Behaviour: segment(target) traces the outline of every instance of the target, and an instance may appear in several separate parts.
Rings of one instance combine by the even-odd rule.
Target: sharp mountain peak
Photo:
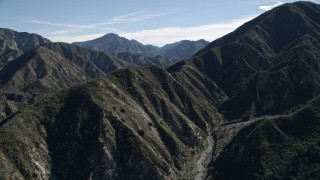
[[[262,14],[256,18],[244,24],[232,32],[216,40],[211,43],[205,48],[196,53],[195,56],[199,55],[204,52],[215,47],[221,46],[229,43],[234,42],[242,43],[250,41],[262,44],[269,53],[278,52],[285,45],[299,37],[305,34],[311,34],[318,35],[320,31],[320,10],[319,5],[311,2],[301,1],[293,3],[287,3],[279,6],[273,9]]]

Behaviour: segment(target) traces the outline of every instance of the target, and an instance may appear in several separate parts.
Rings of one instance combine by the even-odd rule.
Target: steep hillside
[[[19,90],[27,92],[36,94],[41,93],[47,93],[51,90],[62,89],[85,81],[85,79],[90,77],[85,71],[68,60],[60,56],[44,47],[41,46],[24,54],[17,59],[11,62],[0,71],[1,77],[1,88],[8,90]],[[102,74],[102,71],[99,75],[99,69],[96,69],[95,74],[90,78],[97,77]]]
[[[99,70],[105,73],[108,73],[115,70],[126,67],[134,66],[134,64],[123,60],[116,57],[115,55],[106,53],[89,50],[81,47],[65,43],[50,43],[43,45],[43,46],[64,57],[65,58],[81,67],[82,68],[87,70],[89,74],[91,73],[95,73],[99,72]]]
[[[320,125],[320,99],[318,96],[306,105],[301,107],[294,112],[287,115],[271,117],[266,117],[240,130],[231,141],[219,154],[215,161],[211,165],[207,179],[294,179],[319,179],[320,175],[320,135],[319,131]],[[220,128],[226,128],[224,125]],[[220,136],[224,136],[222,133]]]
[[[64,43],[47,43],[29,51],[9,63],[0,70],[0,88],[6,90],[18,90],[35,94],[41,94],[59,90],[70,87],[94,78],[100,77],[112,71],[126,67],[131,67],[135,66],[142,67],[146,67],[155,64],[164,66],[168,66],[171,62],[167,59],[158,56],[151,58],[145,57],[144,55],[127,53],[111,54],[90,50],[77,46]],[[43,89],[44,91],[40,93]]]
[[[177,61],[177,60],[188,59],[192,57],[196,52],[202,49],[208,45],[209,43],[209,42],[202,39],[202,40],[195,41],[185,40],[180,41],[176,43],[166,45],[161,48],[161,51],[163,56]]]
[[[144,55],[140,53],[134,54],[126,52],[122,52],[124,53],[120,53],[116,54],[117,57],[130,63],[135,65],[139,67],[146,67],[150,66],[155,65],[164,69],[168,67],[176,62],[169,59],[159,55],[158,56],[150,57]]]
[[[1,99],[2,108],[0,107],[1,119],[8,116],[9,112],[14,112],[18,109],[16,103],[21,103],[20,99],[15,100],[7,97],[7,93],[12,94],[16,93],[21,94],[28,94],[30,95],[23,97],[29,101],[37,96],[58,91],[70,87],[80,84],[92,79],[103,76],[112,71],[126,67],[146,67],[154,65],[165,68],[174,62],[160,56],[151,57],[147,57],[142,54],[121,53],[117,54],[111,54],[91,50],[74,45],[72,45],[65,43],[47,43],[33,49],[10,61],[0,70],[0,90],[5,92]],[[12,102],[16,106],[9,106],[8,101]],[[26,104],[24,100],[22,104]]]
[[[279,6],[263,14],[229,34],[211,43],[189,60],[180,61],[166,70],[153,66],[145,68],[128,67],[134,63],[140,65],[155,61],[138,54],[122,53],[117,55],[94,51],[72,45],[61,43],[49,43],[33,49],[5,65],[0,72],[0,101],[0,110],[5,118],[0,123],[0,179],[250,179],[319,179],[320,150],[320,96],[320,5],[309,2],[298,2]],[[37,96],[61,90],[61,91],[41,97]],[[33,104],[20,108],[34,99]],[[180,43],[165,47],[169,49]],[[168,61],[159,57],[158,61]]]
[[[225,117],[230,120],[241,118],[249,118],[253,116],[258,116],[266,114],[274,114],[281,113],[294,106],[318,95],[320,87],[320,76],[319,72],[320,64],[319,58],[320,54],[320,18],[320,9],[319,5],[308,2],[296,2],[298,3],[286,4],[278,7],[261,15],[255,19],[243,25],[233,32],[213,42],[204,49],[198,52],[191,62],[189,61],[181,67],[174,67],[179,70],[185,66],[192,66],[202,73],[209,77],[221,87],[223,91],[227,93],[231,99],[222,104],[221,111],[225,112]]]
[[[107,179],[140,178],[144,179],[152,177],[155,179],[192,177],[204,169],[198,169],[193,164],[200,160],[198,155],[208,144],[206,137],[217,124],[222,120],[214,106],[208,106],[223,100],[225,95],[210,80],[203,77],[199,80],[197,74],[179,74],[171,75],[156,66],[144,70],[134,69],[117,71],[108,76],[51,96],[43,98],[35,104],[26,108],[19,113],[1,123],[0,128],[0,156],[1,178],[35,178],[82,179],[97,178]],[[184,83],[175,79],[179,76],[184,76]],[[203,93],[199,93],[199,87],[203,87]],[[212,87],[209,92],[205,87]]]
[[[6,49],[10,49],[22,51],[24,52],[29,50],[35,47],[45,43],[49,43],[51,41],[47,39],[42,37],[42,36],[36,34],[32,34],[24,32],[19,32],[8,29],[2,28],[0,28],[0,49],[2,50]]]
[[[41,91],[41,86],[54,91],[75,85],[93,78],[101,77],[107,73],[124,67],[131,66],[131,64],[112,55],[100,52],[89,50],[76,46],[64,43],[48,43],[33,49],[7,64],[0,72],[1,76],[0,81],[0,85],[2,89],[11,90],[19,90],[27,92],[34,92]],[[35,84],[42,84],[39,86],[35,86]]]
[[[50,93],[80,84],[92,79],[103,76],[107,73],[124,67],[131,66],[131,64],[112,55],[110,55],[100,52],[93,51],[64,43],[49,43],[37,47],[23,54],[22,55],[6,64],[0,71],[0,94],[2,91],[2,96],[0,106],[0,120],[11,114],[10,112],[14,112],[19,109],[20,103],[24,104],[31,101],[38,96]],[[23,96],[23,101],[18,97]],[[11,106],[12,102],[15,106]]]
[[[0,28],[0,69],[9,61],[14,59],[19,56],[23,53],[35,47],[45,43],[49,43],[51,41],[49,40],[44,38],[39,35],[35,34],[32,34],[24,32],[19,32],[8,29],[2,28]]]

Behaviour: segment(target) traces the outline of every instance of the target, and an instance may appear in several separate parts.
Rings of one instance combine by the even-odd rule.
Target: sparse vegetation
[[[144,132],[143,130],[139,129],[138,132],[139,135],[143,137],[145,133]]]
[[[268,12],[245,24],[232,33],[214,41],[192,58],[176,64],[165,70],[155,66],[145,67],[146,63],[153,60],[166,66],[167,60],[160,57],[145,57],[140,53],[135,55],[125,52],[118,54],[111,54],[93,51],[65,43],[47,43],[39,46],[35,44],[47,41],[35,35],[24,33],[23,37],[18,33],[0,29],[0,111],[0,153],[0,179],[177,179],[203,179],[207,173],[206,179],[319,179],[320,175],[320,59],[320,18],[320,6],[309,2],[297,2],[293,4],[286,4]],[[33,37],[27,40],[24,36]],[[132,67],[138,65],[145,68]],[[24,47],[30,43],[30,47]]]

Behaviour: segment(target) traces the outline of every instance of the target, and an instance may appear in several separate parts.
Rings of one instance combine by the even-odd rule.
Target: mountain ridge
[[[320,13],[320,5],[306,2],[299,2],[283,5],[267,12],[242,26],[233,32],[213,42],[189,60],[183,60],[166,69],[153,66],[142,68],[132,67],[119,69],[89,81],[38,98],[34,102],[0,122],[0,177],[4,179],[8,178],[47,179],[151,179],[314,179],[319,179],[320,135],[318,130],[320,126],[320,41],[320,19],[316,18]],[[79,65],[79,73],[73,73],[72,77],[77,78],[86,70],[94,72],[96,65],[88,66],[84,62],[101,62],[100,56],[117,56],[93,51],[67,44],[51,43],[36,48],[46,53],[35,53],[35,57],[53,53],[53,60],[58,63],[66,60]],[[26,75],[41,78],[44,73],[37,58],[31,58],[30,62],[38,62],[24,68],[36,67]],[[16,93],[14,97],[23,101],[24,92]],[[29,81],[18,82],[24,85]],[[147,62],[143,58],[138,62]]]
[[[71,44],[58,42],[60,43],[46,43],[35,47],[15,59],[8,62],[0,69],[0,89],[3,91],[2,106],[0,106],[1,112],[1,119],[11,114],[6,112],[13,112],[17,110],[16,106],[8,105],[8,102],[15,104],[20,104],[21,98],[15,99],[10,98],[14,93],[21,94],[25,94],[23,99],[27,99],[28,102],[36,97],[74,86],[99,77],[105,76],[106,74],[116,70],[128,67],[146,67],[156,65],[160,67],[165,68],[174,62],[160,56],[151,57],[147,57],[142,54],[121,53],[117,54],[113,54],[91,50]],[[24,100],[22,104],[25,104]]]
[[[55,177],[74,178],[85,177],[146,178],[151,176],[157,179],[161,179],[165,176],[176,178],[185,176],[180,171],[187,171],[184,164],[195,159],[195,152],[200,151],[205,143],[205,135],[213,125],[221,120],[214,107],[204,110],[204,104],[208,103],[210,94],[203,94],[191,95],[192,91],[185,91],[189,89],[196,90],[199,83],[213,83],[205,79],[194,82],[188,77],[184,79],[190,83],[185,84],[158,67],[150,67],[144,70],[138,69],[125,69],[117,71],[101,79],[95,80],[86,84],[63,91],[50,97],[46,97],[7,120],[5,124],[0,126],[1,137],[0,142],[1,148],[10,138],[10,132],[21,131],[16,139],[11,139],[6,149],[1,149],[4,159],[1,170],[9,172],[15,171],[15,177],[31,177],[44,178]],[[17,167],[15,162],[9,163],[8,159],[13,158],[9,150],[26,132],[31,139],[26,139],[24,144],[21,144],[21,149],[30,147],[33,143],[38,144],[34,152],[42,154],[43,159],[39,159],[31,152],[30,156],[36,159],[17,157],[16,161],[26,165]],[[33,167],[37,172],[43,169],[43,173],[28,174],[21,171],[28,166]],[[42,148],[52,152],[50,156],[43,154]],[[111,162],[100,167],[100,160]],[[79,130],[73,131],[68,126],[78,126]],[[40,127],[41,130],[25,131],[26,129]],[[223,98],[223,94],[217,94],[217,102]],[[59,157],[70,156],[68,162]],[[9,128],[18,122],[22,122],[14,128]],[[109,169],[114,167],[118,168],[108,173]],[[56,133],[61,134],[57,142]],[[82,169],[82,174],[78,173],[77,169]],[[71,164],[77,164],[75,170]],[[98,128],[104,133],[98,133]],[[77,139],[82,135],[84,139]],[[100,149],[103,143],[105,148]],[[86,146],[90,149],[81,149]],[[25,119],[28,123],[22,123]],[[190,150],[193,149],[194,156]],[[65,126],[65,130],[60,128]],[[89,164],[92,168],[88,169]],[[65,118],[70,120],[64,121]],[[138,166],[140,170],[136,170]]]
[[[50,42],[51,41],[41,36],[36,34],[32,34],[24,32],[18,32],[10,29],[4,28],[0,28],[0,69],[7,63],[12,60],[16,58],[31,49],[42,44]]]
[[[308,18],[307,14],[320,14],[319,6],[312,3],[300,2],[280,6],[261,15],[252,21],[248,22],[231,33],[213,42],[194,56],[192,60],[175,68],[180,69],[184,66],[192,66],[212,79],[231,99],[221,105],[221,111],[224,111],[227,119],[236,119],[246,116],[264,115],[270,113],[281,113],[299,103],[304,103],[307,99],[312,98],[318,94],[319,70],[319,62],[316,57],[319,56],[319,42],[317,38],[320,36],[320,23],[319,19]],[[312,80],[307,79],[302,73],[296,72],[305,72]],[[283,90],[282,86],[287,90],[276,92],[279,88]],[[281,37],[273,36],[278,33]],[[300,96],[301,92],[306,95]],[[299,24],[298,29],[295,23]],[[302,92],[310,92],[306,94]]]
[[[120,37],[118,34],[110,33],[95,39],[82,42],[75,42],[71,44],[73,44],[97,51],[102,51],[110,53],[120,53],[124,52],[137,53],[143,53],[148,56],[152,56],[157,55],[152,52],[157,51],[158,47],[150,45],[144,45],[141,43],[135,40],[129,40],[123,37]]]
[[[73,44],[87,48],[99,51],[103,51],[109,53],[120,53],[129,52],[134,54],[141,53],[146,55],[152,57],[160,55],[170,59],[172,61],[176,62],[180,60],[189,58],[196,52],[210,43],[202,39],[197,41],[183,40],[178,42],[165,45],[163,47],[159,47],[151,45],[145,45],[135,40],[129,40],[114,33],[110,33],[98,38],[82,42],[75,42],[71,44]]]

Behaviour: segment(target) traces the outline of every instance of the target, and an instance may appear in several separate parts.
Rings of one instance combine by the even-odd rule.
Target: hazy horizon
[[[208,41],[212,41],[234,30],[241,25],[268,10],[285,3],[295,2],[290,0],[277,1],[271,0],[261,0],[227,1],[221,2],[205,0],[200,2],[191,0],[183,1],[164,1],[152,2],[144,0],[138,2],[124,1],[110,2],[112,1],[65,1],[59,0],[50,2],[50,1],[45,2],[38,0],[23,2],[16,0],[2,0],[0,3],[0,27],[5,28],[39,34],[49,39],[54,42],[65,42],[69,43],[95,39],[109,33],[115,33],[128,39],[134,39],[144,44],[149,44],[161,47],[166,44],[176,42],[182,40],[195,40],[204,39]],[[311,2],[319,3],[319,0],[315,0]]]

